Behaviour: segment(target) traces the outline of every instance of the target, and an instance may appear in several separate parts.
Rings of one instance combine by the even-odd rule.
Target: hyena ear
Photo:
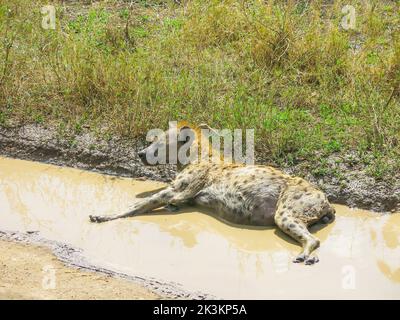
[[[203,123],[199,125],[198,128],[203,129],[209,129],[210,130],[211,129],[207,124]]]
[[[218,131],[212,128],[208,125],[203,123],[204,124],[201,124],[197,127],[200,129],[205,129],[209,130],[212,135],[219,135],[219,133],[217,132]]]
[[[179,134],[180,134],[184,131],[182,130],[191,130],[192,132],[192,128],[190,126],[184,125],[186,126],[182,126],[179,130]],[[183,137],[185,137],[184,142],[188,142],[190,140],[190,136],[186,135]]]

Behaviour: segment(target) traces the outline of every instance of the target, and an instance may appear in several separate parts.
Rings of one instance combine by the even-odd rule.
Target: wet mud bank
[[[88,132],[68,137],[64,135],[60,136],[56,129],[36,125],[27,125],[13,128],[0,127],[0,155],[66,166],[126,177],[151,179],[157,181],[170,182],[176,174],[175,167],[170,165],[151,167],[143,166],[136,152],[146,145],[145,141],[131,141],[115,138],[107,139],[99,138]],[[341,177],[328,173],[322,176],[316,176],[312,174],[313,164],[305,160],[297,165],[280,168],[287,173],[303,177],[314,184],[327,193],[329,200],[335,203],[379,212],[396,211],[400,210],[400,173],[394,173],[390,181],[383,180],[379,181],[367,174],[366,169],[361,163],[354,165],[356,155],[350,153],[344,156],[330,156],[326,162],[331,171],[340,172]],[[271,164],[262,154],[256,154],[257,163],[264,164]]]

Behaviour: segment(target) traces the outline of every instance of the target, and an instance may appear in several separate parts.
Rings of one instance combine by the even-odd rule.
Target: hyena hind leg
[[[294,217],[290,212],[284,211],[278,211],[275,216],[275,222],[278,227],[284,232],[300,243],[302,244],[303,251],[294,259],[295,263],[303,262],[308,265],[310,265],[318,262],[319,260],[317,256],[311,254],[315,249],[319,247],[320,241],[309,232],[305,223]]]

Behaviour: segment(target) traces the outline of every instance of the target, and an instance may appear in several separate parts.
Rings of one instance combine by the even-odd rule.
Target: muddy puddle
[[[321,248],[317,250],[320,262],[313,266],[291,263],[292,258],[300,251],[300,246],[274,228],[244,228],[227,224],[193,208],[185,208],[176,215],[160,210],[155,214],[124,219],[101,224],[91,224],[88,218],[89,214],[111,214],[125,211],[134,201],[152,191],[164,187],[161,183],[113,177],[78,170],[0,157],[0,229],[23,232],[38,231],[41,237],[62,242],[81,249],[85,257],[92,263],[111,270],[129,275],[177,283],[187,290],[204,292],[220,298],[263,298],[332,298],[336,299],[369,298],[400,298],[400,214],[384,215],[337,205],[337,220],[324,228],[315,228],[314,232],[321,240]]]

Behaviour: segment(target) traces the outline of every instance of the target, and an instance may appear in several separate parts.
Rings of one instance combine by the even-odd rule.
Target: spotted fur
[[[178,206],[186,202],[190,202],[203,207],[209,208],[223,219],[237,224],[248,225],[269,226],[274,224],[287,234],[303,245],[303,251],[295,258],[294,262],[304,262],[309,265],[318,262],[318,258],[311,253],[319,246],[319,240],[309,232],[308,227],[318,221],[329,222],[334,219],[335,210],[330,204],[325,194],[300,177],[292,177],[271,166],[215,163],[208,161],[200,161],[199,163],[187,165],[183,168],[169,187],[135,204],[130,212],[112,216],[90,216],[91,222],[102,222],[149,212],[154,209],[164,206]],[[183,124],[176,129],[181,130]]]

